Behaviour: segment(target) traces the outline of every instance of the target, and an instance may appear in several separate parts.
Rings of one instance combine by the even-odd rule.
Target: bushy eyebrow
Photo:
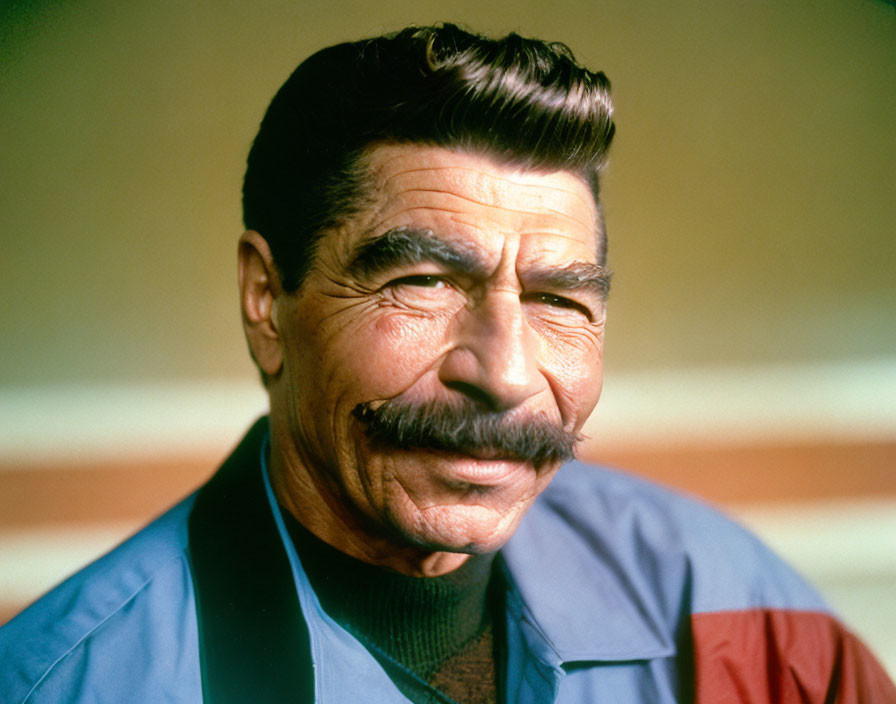
[[[431,231],[406,228],[395,228],[371,239],[364,240],[357,246],[348,268],[350,273],[371,276],[404,265],[428,262],[440,264],[457,271],[472,274],[483,274],[486,270],[486,264],[476,250],[461,243],[447,242],[436,237]]]
[[[361,241],[356,248],[348,268],[350,273],[368,277],[406,265],[427,262],[437,263],[453,270],[473,276],[486,277],[488,267],[477,249],[462,242],[447,242],[435,236],[432,231],[407,228],[395,228],[375,237]],[[595,263],[580,261],[573,261],[561,267],[535,266],[526,270],[522,277],[526,288],[543,288],[553,292],[587,290],[600,300],[605,299],[609,291],[611,272]]]
[[[609,292],[612,273],[608,270],[595,263],[580,261],[574,261],[560,267],[536,267],[526,271],[523,282],[526,288],[543,288],[549,291],[567,291],[586,290],[599,299],[604,300]]]

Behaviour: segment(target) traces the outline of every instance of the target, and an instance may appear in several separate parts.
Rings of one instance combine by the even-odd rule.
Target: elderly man
[[[329,48],[302,63],[273,100],[249,156],[244,189],[246,232],[239,242],[239,279],[245,335],[270,397],[270,418],[259,421],[208,484],[113,552],[67,581],[7,626],[0,637],[4,702],[676,702],[896,702],[896,691],[868,652],[833,619],[814,592],[749,535],[703,506],[631,477],[570,463],[580,429],[600,396],[607,273],[598,179],[614,130],[607,78],[577,65],[566,47],[518,37],[488,40],[446,24]]]

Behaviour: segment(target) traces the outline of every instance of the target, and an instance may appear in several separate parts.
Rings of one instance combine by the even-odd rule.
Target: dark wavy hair
[[[268,242],[285,291],[296,291],[309,270],[319,238],[363,207],[367,173],[361,164],[365,150],[377,143],[414,143],[465,149],[529,169],[566,170],[579,174],[590,185],[599,209],[599,175],[614,133],[608,78],[580,66],[567,46],[511,34],[495,40],[446,24],[432,27],[410,27],[393,34],[330,47],[317,52],[299,65],[271,101],[249,154],[243,189],[245,227],[258,231]],[[604,264],[606,239],[600,222],[599,263]]]

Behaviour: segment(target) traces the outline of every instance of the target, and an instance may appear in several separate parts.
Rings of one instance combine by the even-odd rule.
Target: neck
[[[462,568],[442,577],[424,579],[411,577],[357,561],[323,543],[295,521],[287,519],[288,528],[305,571],[323,607],[331,617],[367,642],[373,643],[398,661],[412,666],[415,671],[433,669],[482,632],[488,620],[487,594],[494,554],[474,556]]]
[[[334,620],[360,640],[380,663],[396,685],[410,701],[423,702],[451,700],[490,704],[500,701],[498,689],[502,676],[504,592],[506,587],[499,569],[494,569],[494,554],[473,556],[459,569],[445,576],[427,579],[413,578],[357,561],[317,539],[287,515],[286,522],[306,574],[323,608]]]

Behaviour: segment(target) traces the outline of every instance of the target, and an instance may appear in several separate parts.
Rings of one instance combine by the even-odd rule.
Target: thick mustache
[[[369,403],[358,404],[353,410],[353,415],[366,426],[366,435],[376,442],[402,448],[415,448],[450,451],[496,458],[528,461],[539,467],[544,464],[570,460],[574,455],[574,448],[581,436],[564,429],[540,413],[524,419],[512,417],[507,412],[488,412],[471,403],[459,405],[440,402],[413,404],[393,399],[374,407]]]

